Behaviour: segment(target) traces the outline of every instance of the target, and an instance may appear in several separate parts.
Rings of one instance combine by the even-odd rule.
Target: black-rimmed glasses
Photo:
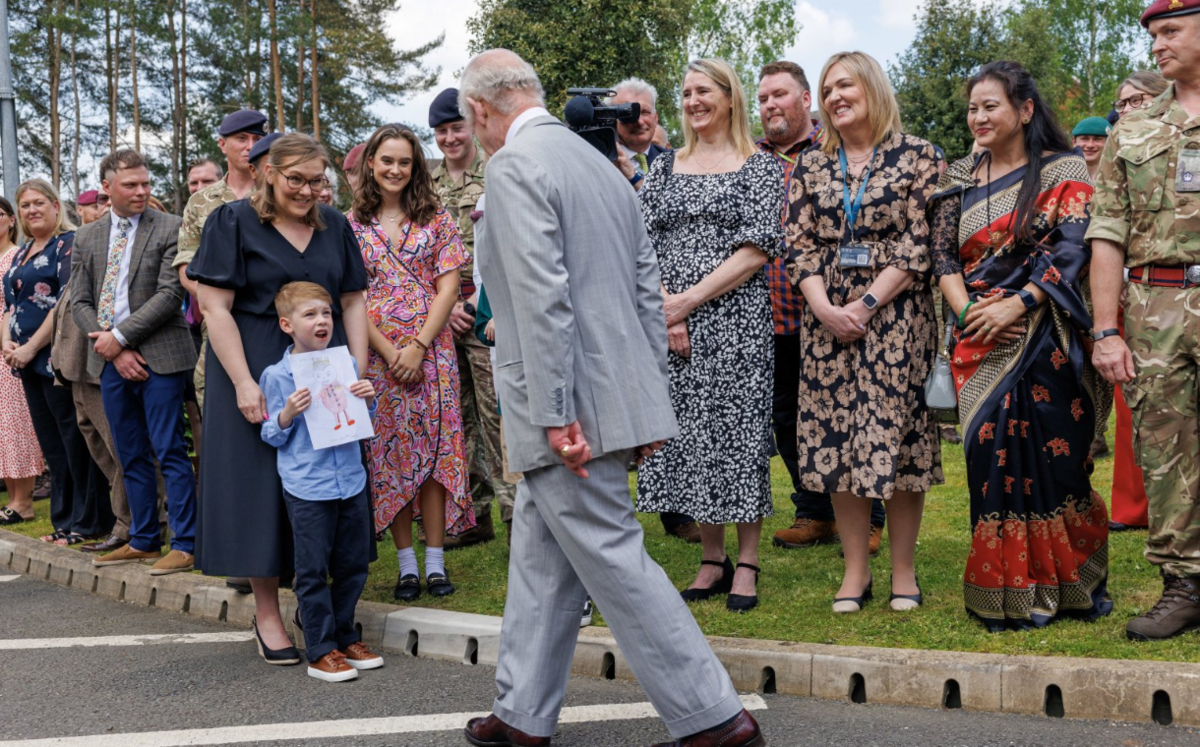
[[[314,194],[318,194],[331,184],[325,176],[312,179],[306,179],[301,176],[293,174],[283,174],[285,181],[290,188],[297,191],[303,188],[307,184]]]
[[[1149,105],[1153,101],[1154,97],[1148,94],[1142,93],[1136,93],[1124,99],[1119,99],[1114,102],[1113,107],[1117,112],[1121,112],[1127,107],[1134,109],[1139,109]]]

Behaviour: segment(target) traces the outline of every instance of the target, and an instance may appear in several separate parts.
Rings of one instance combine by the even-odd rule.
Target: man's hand
[[[128,349],[122,349],[112,362],[118,373],[125,379],[131,381],[146,381],[149,377],[144,367],[147,361],[136,351]]]
[[[458,301],[453,307],[449,321],[450,326],[454,335],[461,335],[473,329],[475,319],[464,310],[464,301]]]
[[[641,446],[637,448],[635,461],[640,466],[644,460],[663,448],[667,442],[660,440]]]
[[[691,352],[690,339],[686,322],[684,321],[668,327],[668,347],[670,351],[685,358],[689,358]]]
[[[592,457],[591,450],[584,436],[579,422],[575,421],[565,427],[551,427],[546,429],[548,443],[551,448],[569,470],[581,478],[587,479],[589,474],[584,466]]]
[[[1094,366],[1104,379],[1110,383],[1117,384],[1131,381],[1136,377],[1131,352],[1123,339],[1119,336],[1110,336],[1095,342],[1092,358]]]
[[[88,337],[94,340],[94,349],[96,353],[100,355],[107,361],[113,361],[121,353],[124,348],[111,331],[89,332]]]
[[[375,391],[371,381],[364,379],[360,379],[350,385],[349,390],[353,395],[368,402],[374,401],[375,396]]]
[[[494,319],[488,321],[485,327],[485,335],[488,340],[494,343],[495,341],[495,324]]]
[[[637,166],[622,149],[618,147],[618,156],[615,164],[618,169],[627,180],[632,179],[637,170]]]

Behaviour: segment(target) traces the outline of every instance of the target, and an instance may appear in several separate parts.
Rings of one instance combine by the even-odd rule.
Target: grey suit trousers
[[[499,692],[493,711],[504,722],[533,736],[552,736],[563,703],[582,610],[589,593],[599,607],[629,665],[674,738],[684,737],[713,727],[736,716],[743,707],[729,677],[668,577],[644,550],[642,527],[636,520],[628,490],[627,450],[601,456],[586,465],[591,477],[581,480],[562,465],[529,470],[517,488],[508,587],[496,678]]]

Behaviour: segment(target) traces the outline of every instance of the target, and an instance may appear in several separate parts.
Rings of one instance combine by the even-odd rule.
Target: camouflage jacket
[[[221,205],[230,203],[239,199],[227,185],[225,179],[221,180],[198,191],[190,198],[185,208],[179,233],[177,254],[173,264],[175,268],[190,264],[199,248],[203,227],[207,217]]]
[[[1200,264],[1200,192],[1176,193],[1176,170],[1182,149],[1200,149],[1200,116],[1190,117],[1177,101],[1172,86],[1147,109],[1132,113],[1119,121],[1108,139],[1098,174],[1094,197],[1091,203],[1091,219],[1086,238],[1107,240],[1126,248],[1125,266]]]
[[[482,150],[477,148],[476,156],[463,175],[457,182],[453,180],[443,161],[432,174],[441,202],[455,220],[463,245],[470,259],[468,263],[459,268],[461,281],[460,290],[460,299],[467,299],[475,293],[475,286],[473,281],[474,225],[471,214],[476,208],[484,192],[484,174],[487,160]]]

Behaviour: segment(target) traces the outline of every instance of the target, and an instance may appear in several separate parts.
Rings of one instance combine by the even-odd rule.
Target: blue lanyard
[[[844,149],[839,147],[838,152],[839,161],[843,176],[843,204],[846,223],[853,241],[856,235],[855,222],[861,208],[866,186],[870,176],[873,163],[878,147],[877,145],[872,153],[871,159],[863,176],[857,194],[851,203],[849,184],[850,177],[847,159]]]

